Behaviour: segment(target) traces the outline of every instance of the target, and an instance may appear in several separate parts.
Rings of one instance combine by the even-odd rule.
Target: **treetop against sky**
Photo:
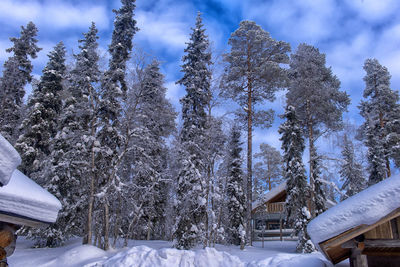
[[[298,44],[305,42],[319,48],[321,53],[326,53],[327,65],[332,67],[332,72],[341,80],[341,88],[350,95],[351,101],[348,113],[344,115],[346,119],[360,123],[361,119],[357,106],[360,102],[365,85],[362,79],[365,74],[362,67],[366,58],[377,58],[381,64],[387,67],[392,76],[391,82],[393,90],[400,88],[400,12],[400,2],[395,0],[346,0],[342,1],[328,0],[283,1],[273,0],[257,0],[253,1],[231,0],[136,0],[135,18],[140,31],[134,36],[134,43],[162,62],[161,69],[166,76],[167,95],[172,101],[176,109],[180,111],[179,100],[184,94],[184,88],[174,83],[183,76],[180,71],[181,59],[198,11],[202,12],[203,21],[216,55],[229,51],[228,40],[231,33],[237,29],[241,20],[253,20],[265,30],[269,32],[274,39],[289,42],[294,52]],[[36,24],[39,30],[38,37],[38,46],[44,48],[33,61],[35,75],[39,76],[46,63],[48,52],[61,40],[65,43],[68,53],[77,52],[78,41],[94,21],[99,29],[101,51],[105,53],[110,42],[114,15],[111,10],[119,8],[120,0],[0,0],[0,58],[1,66],[9,55],[4,50],[12,46],[9,37],[19,36],[20,26],[32,21]],[[268,130],[256,131],[254,138],[256,148],[260,142],[266,142],[280,149],[279,136],[276,128],[281,121],[276,119],[273,127]],[[279,92],[276,102],[268,105],[282,115],[285,102],[283,92]]]

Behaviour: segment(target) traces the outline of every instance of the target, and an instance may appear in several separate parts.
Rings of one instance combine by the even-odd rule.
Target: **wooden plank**
[[[397,223],[397,219],[392,219],[390,222],[392,231],[393,239],[399,239],[399,233]]]
[[[400,248],[400,240],[392,239],[371,239],[373,240],[366,239],[364,242],[366,248],[376,248],[378,247],[383,248]]]
[[[400,248],[400,240],[390,239],[365,239],[363,242],[365,248]],[[358,247],[358,244],[361,244],[352,239],[351,240],[344,242],[341,246],[341,248],[348,248],[350,249]]]
[[[400,217],[397,217],[396,220],[397,228],[399,231],[399,236],[400,234]]]
[[[399,257],[400,255],[400,251],[363,251],[362,255],[372,256],[389,257]]]
[[[48,224],[46,223],[34,220],[32,220],[28,218],[19,217],[0,213],[0,221],[14,224],[28,226],[38,228],[47,226]]]
[[[400,214],[400,207],[381,219],[375,223],[374,223],[370,225],[361,225],[352,229],[349,230],[335,237],[324,242],[323,241],[323,245],[325,248],[330,247],[334,247],[339,246],[343,243],[360,235],[384,223],[389,221],[394,218],[398,217]]]

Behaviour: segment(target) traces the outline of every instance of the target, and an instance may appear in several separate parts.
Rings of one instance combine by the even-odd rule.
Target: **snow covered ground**
[[[153,267],[161,266],[170,267],[176,266],[187,267],[197,266],[216,267],[267,267],[306,267],[332,266],[320,253],[304,254],[295,254],[295,247],[296,243],[291,241],[273,241],[265,242],[264,248],[261,248],[261,242],[256,242],[253,247],[249,247],[242,251],[236,246],[227,246],[217,245],[216,248],[198,249],[187,251],[182,251],[171,248],[171,242],[163,241],[130,241],[128,248],[114,250],[106,252],[93,246],[85,245],[81,246],[81,239],[74,239],[63,247],[57,248],[32,248],[32,241],[19,237],[15,253],[9,258],[8,262],[11,267],[39,266],[48,267],[76,267],[80,266],[91,267],[105,266],[106,267],[125,267],[130,266]],[[342,267],[349,266],[347,262],[336,265]]]

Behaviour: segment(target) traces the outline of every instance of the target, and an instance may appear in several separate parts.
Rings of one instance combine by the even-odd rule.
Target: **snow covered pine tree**
[[[209,42],[207,37],[203,28],[202,20],[199,12],[197,16],[195,27],[192,32],[183,59],[182,71],[185,75],[177,83],[186,87],[186,95],[181,99],[182,107],[182,114],[183,126],[180,135],[180,158],[182,167],[177,178],[177,197],[175,207],[177,215],[174,234],[175,242],[175,247],[181,249],[188,249],[199,243],[206,243],[205,237],[207,213],[205,162],[202,145],[206,139],[205,131],[207,119],[206,108],[209,95],[210,87],[211,74],[208,67],[211,63],[211,55],[209,52]]]
[[[44,240],[45,246],[60,246],[66,241],[74,235],[82,236],[84,234],[86,213],[85,212],[88,206],[91,174],[91,146],[84,142],[85,136],[90,136],[90,126],[95,112],[89,102],[93,93],[93,84],[99,81],[100,70],[98,70],[97,39],[97,30],[93,22],[88,33],[84,34],[84,39],[78,41],[82,44],[80,47],[80,53],[75,55],[76,61],[75,67],[71,72],[69,77],[70,83],[64,94],[67,96],[63,106],[63,111],[60,115],[58,121],[57,133],[52,142],[53,145],[50,157],[51,161],[51,165],[46,171],[46,175],[49,179],[46,183],[47,190],[57,197],[62,203],[62,209],[59,213],[56,223],[41,231],[38,231]]]
[[[18,139],[16,145],[16,150],[21,154],[22,162],[20,168],[23,173],[28,175],[41,185],[45,185],[47,181],[44,180],[44,176],[39,173],[45,169],[42,163],[48,161],[51,151],[52,140],[57,132],[58,120],[60,112],[62,108],[61,93],[63,89],[63,82],[66,70],[65,61],[65,49],[64,44],[60,41],[48,55],[49,61],[44,69],[38,86],[34,89],[32,97],[28,103],[29,111],[26,118],[22,124],[24,132]]]
[[[227,237],[229,243],[236,245],[240,245],[240,249],[244,249],[246,238],[246,232],[245,230],[246,222],[245,218],[246,214],[246,197],[244,187],[244,176],[242,168],[241,150],[242,152],[240,137],[240,128],[236,125],[234,125],[231,130],[230,138],[228,146],[229,150],[229,162],[227,168],[227,204],[228,208]]]
[[[110,219],[110,204],[118,199],[121,185],[118,174],[117,169],[121,161],[120,149],[124,142],[125,138],[120,130],[121,126],[121,100],[126,97],[127,87],[125,79],[126,62],[128,61],[130,53],[133,47],[132,40],[134,35],[138,29],[136,27],[136,22],[133,18],[135,6],[135,0],[121,0],[122,5],[119,10],[114,10],[116,17],[114,21],[114,28],[111,43],[108,50],[111,56],[109,62],[108,69],[103,76],[101,83],[101,94],[99,106],[99,130],[96,137],[100,142],[100,149],[96,159],[98,169],[102,169],[98,176],[99,180],[99,200],[103,209],[103,229],[99,230],[103,236],[103,242],[102,246],[105,250],[109,249]]]
[[[363,95],[365,99],[361,103],[359,107],[361,115],[364,117],[365,121],[362,127],[364,135],[364,144],[368,147],[369,177],[368,185],[372,185],[381,181],[391,175],[390,164],[390,158],[393,158],[400,167],[399,159],[400,137],[400,113],[399,94],[390,88],[390,80],[391,76],[386,67],[382,66],[376,59],[367,59],[363,67],[366,72],[364,79],[366,85]]]
[[[222,96],[228,98],[232,99],[239,104],[241,108],[238,113],[244,123],[247,123],[247,212],[246,235],[248,239],[251,237],[251,204],[253,200],[252,193],[253,188],[252,183],[252,132],[254,126],[260,126],[264,128],[270,127],[273,121],[274,113],[272,109],[266,109],[255,112],[255,105],[266,101],[273,101],[275,92],[279,89],[285,87],[287,79],[286,70],[281,65],[289,63],[289,56],[286,54],[290,52],[290,45],[286,42],[274,40],[270,35],[254,22],[250,21],[242,21],[238,29],[232,33],[229,39],[229,45],[231,45],[231,52],[224,55],[224,60],[227,64],[221,84]]]
[[[322,189],[319,166],[319,159],[315,145],[316,140],[327,130],[335,131],[342,129],[342,114],[350,103],[349,96],[344,92],[339,91],[340,83],[336,76],[332,74],[332,69],[325,66],[326,61],[325,54],[321,54],[317,48],[303,43],[299,45],[296,52],[291,55],[289,75],[290,81],[287,95],[287,104],[295,107],[297,116],[300,121],[304,131],[305,136],[308,137],[310,161],[309,169],[310,175],[311,204],[310,211],[313,218],[325,210],[325,197]]]
[[[3,69],[3,77],[1,78],[0,89],[0,133],[12,144],[14,144],[19,134],[18,130],[22,119],[23,98],[25,94],[25,85],[31,82],[32,78],[31,74],[33,67],[28,57],[33,59],[37,57],[37,53],[42,49],[36,45],[37,41],[35,38],[37,34],[37,29],[34,23],[29,22],[26,27],[21,27],[21,36],[18,38],[9,38],[14,45],[5,51],[14,53],[4,64]]]
[[[285,169],[284,174],[287,182],[287,186],[286,190],[287,194],[286,203],[286,210],[287,214],[286,223],[294,228],[294,235],[298,236],[297,251],[303,253],[309,253],[315,250],[314,246],[311,241],[307,233],[306,228],[308,223],[311,219],[311,215],[307,204],[310,196],[310,188],[307,183],[307,178],[305,172],[305,168],[302,159],[303,152],[305,147],[302,135],[302,126],[296,116],[295,107],[288,105],[282,118],[287,119],[279,128],[279,132],[281,135],[284,165]]]

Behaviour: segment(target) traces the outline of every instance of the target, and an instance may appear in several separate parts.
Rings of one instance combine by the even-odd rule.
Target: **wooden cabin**
[[[391,267],[400,266],[400,175],[387,179],[349,198],[317,217],[309,223],[307,230],[314,243],[325,256],[334,264],[336,264],[349,258],[350,266],[359,267],[372,267],[376,266],[383,267]]]
[[[271,190],[264,195],[262,197],[260,200],[253,202],[252,207],[252,234],[253,240],[261,240],[264,236],[265,240],[288,240],[293,230],[286,228],[284,224],[284,220],[286,216],[285,211],[285,203],[287,194],[286,191],[286,184],[285,182]]]

